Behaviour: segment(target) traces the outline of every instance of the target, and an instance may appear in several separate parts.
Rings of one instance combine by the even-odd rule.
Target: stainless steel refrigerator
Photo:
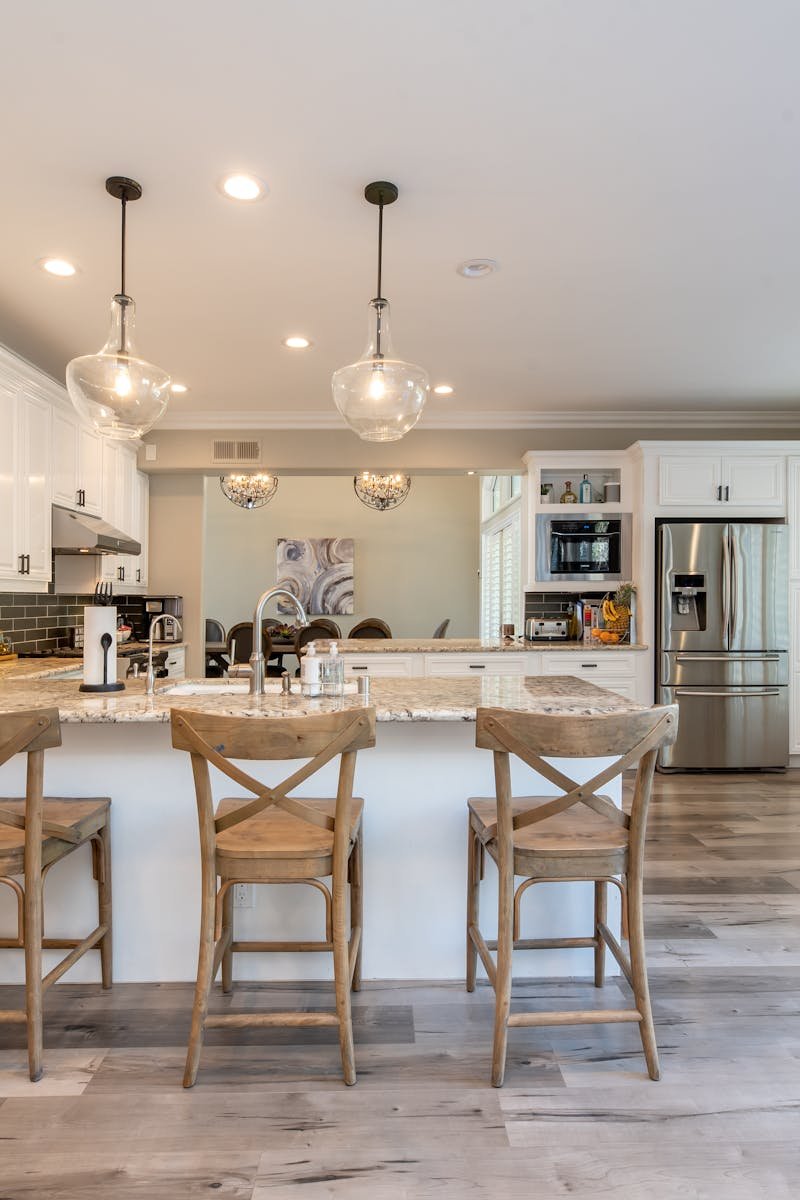
[[[658,703],[677,703],[680,709],[678,740],[660,753],[661,769],[762,769],[786,767],[789,747],[788,628],[788,526],[779,523],[673,522],[657,525],[656,670]]]

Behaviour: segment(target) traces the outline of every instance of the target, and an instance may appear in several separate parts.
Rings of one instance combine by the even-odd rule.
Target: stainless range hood
[[[54,554],[125,554],[137,556],[142,552],[140,543],[99,518],[89,514],[76,512],[53,505],[52,545]]]

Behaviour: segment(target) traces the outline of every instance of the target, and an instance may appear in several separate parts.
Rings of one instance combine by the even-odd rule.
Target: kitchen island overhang
[[[377,747],[359,754],[354,791],[365,799],[365,878],[364,979],[453,980],[464,976],[467,797],[494,794],[493,755],[475,748],[475,711],[481,706],[576,715],[635,712],[642,706],[571,676],[523,678],[496,676],[478,679],[375,679],[370,700],[379,721]],[[47,756],[45,784],[48,795],[111,795],[114,878],[114,968],[117,981],[189,981],[196,975],[200,876],[196,806],[188,756],[171,748],[170,708],[206,709],[243,716],[298,716],[335,707],[362,707],[360,698],[309,700],[299,696],[187,695],[185,685],[146,696],[139,682],[114,697],[85,697],[73,680],[45,679],[0,686],[0,712],[56,705],[62,714],[63,746]],[[323,920],[322,900],[315,890],[303,886],[254,887],[254,906],[235,910],[237,938],[316,936]],[[527,892],[523,905],[523,936],[586,936],[592,930],[592,884],[544,884]],[[90,919],[96,901],[85,863],[70,860],[53,870],[45,888],[47,933],[64,937]],[[330,978],[327,955],[250,955],[234,957],[234,976],[267,982]],[[592,972],[592,950],[519,951],[516,974],[536,978],[587,975]],[[511,775],[516,793],[550,795],[555,791],[517,761]],[[604,760],[565,757],[559,760],[567,774],[582,782],[598,772]],[[21,794],[25,763],[19,759],[5,767],[0,787],[5,795]],[[21,954],[0,954],[0,982],[22,982]],[[329,764],[299,795],[335,791],[335,765]],[[482,898],[483,924],[490,933],[496,905],[491,864]],[[9,888],[0,889],[0,928],[14,929],[15,907]],[[68,982],[94,981],[100,974],[91,955],[66,976]],[[249,764],[255,776],[271,783],[285,776],[284,764]],[[610,895],[612,929],[619,923],[615,888]],[[604,790],[619,804],[618,779]],[[234,795],[237,789],[224,780],[217,794]]]

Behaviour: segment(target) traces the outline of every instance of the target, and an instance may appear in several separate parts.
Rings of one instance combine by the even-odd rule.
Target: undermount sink
[[[249,693],[249,682],[245,680],[234,681],[214,680],[206,681],[188,681],[176,684],[160,689],[162,694],[191,696],[236,695],[244,695]],[[282,690],[280,681],[266,683],[264,691],[269,694],[278,694]]]

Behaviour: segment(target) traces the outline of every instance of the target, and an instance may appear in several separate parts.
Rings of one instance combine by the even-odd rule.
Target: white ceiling
[[[791,0],[401,0],[392,5],[371,0],[134,0],[112,5],[105,0],[11,0],[3,8],[0,228],[0,340],[60,378],[70,357],[98,349],[105,339],[107,304],[118,286],[118,206],[104,192],[105,175],[119,172],[141,180],[145,197],[129,211],[129,290],[137,301],[140,351],[192,387],[170,406],[176,422],[224,412],[239,420],[338,423],[330,395],[330,372],[361,354],[368,298],[374,293],[376,213],[361,197],[365,182],[386,177],[400,186],[400,201],[386,212],[385,291],[392,303],[397,350],[458,390],[453,398],[430,400],[430,420],[528,419],[561,411],[797,409],[800,375],[800,5]],[[216,183],[230,169],[250,170],[269,182],[269,198],[247,207],[222,198]],[[469,283],[454,272],[457,262],[476,255],[497,258],[502,269],[489,279]],[[72,281],[53,280],[33,265],[47,253],[73,258],[82,270]],[[289,352],[280,339],[300,331],[314,338],[311,352]]]

